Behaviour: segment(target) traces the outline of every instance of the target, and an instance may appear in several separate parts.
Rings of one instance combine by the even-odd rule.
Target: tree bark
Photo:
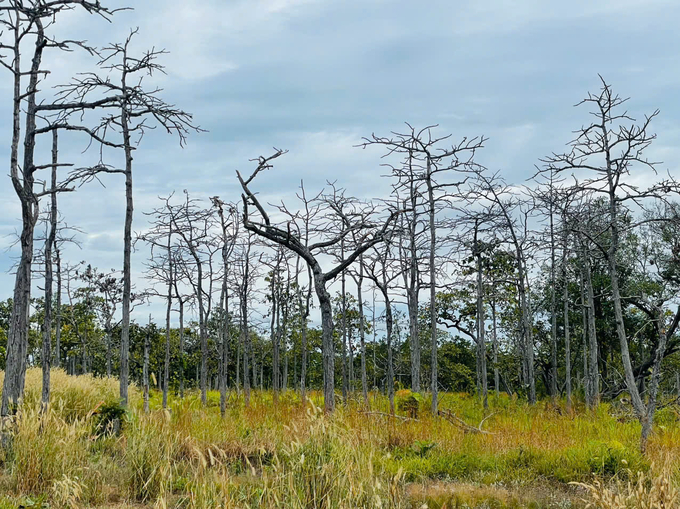
[[[342,332],[342,391],[343,401],[346,406],[348,400],[348,393],[349,389],[348,378],[347,353],[347,334],[346,311],[346,280],[345,271],[343,270],[341,274],[341,306],[342,318],[341,322]],[[344,239],[341,243],[341,262],[344,261]]]
[[[150,316],[148,325],[144,340],[143,374],[143,408],[145,413],[149,413],[149,358],[151,318]]]
[[[56,242],[57,214],[57,195],[56,191],[57,185],[58,143],[58,132],[55,128],[52,132],[52,153],[51,186],[50,230],[46,240],[44,252],[45,260],[44,315],[42,346],[42,412],[46,411],[50,401],[50,374],[52,354],[51,349],[52,309],[52,297],[53,269],[52,250]]]
[[[475,255],[477,267],[477,304],[476,302],[477,312],[477,353],[478,379],[480,387],[482,400],[484,409],[488,409],[488,388],[486,358],[485,325],[485,315],[483,299],[484,299],[483,276],[483,271],[481,251],[477,238],[477,228],[475,225]]]
[[[438,415],[438,378],[437,376],[438,352],[436,304],[436,266],[435,268],[436,244],[435,204],[431,162],[428,156],[427,163],[427,177],[426,177],[428,193],[429,215],[430,243],[429,263],[430,281],[430,315],[431,337],[431,391],[432,399],[431,410],[433,415]]]
[[[568,235],[566,226],[563,241],[562,266],[563,302],[564,341],[565,351],[565,375],[566,405],[567,411],[571,413],[572,407],[572,391],[571,368],[570,322],[569,317],[569,291],[567,265],[568,261]]]
[[[172,226],[170,226],[168,235],[167,252],[169,268],[169,274],[167,300],[166,315],[165,351],[164,365],[163,386],[162,407],[167,409],[168,400],[170,361],[170,349],[171,327],[172,296],[173,284],[173,271],[171,247],[171,236]]]
[[[24,389],[28,342],[31,284],[31,269],[33,258],[33,235],[39,212],[37,199],[34,193],[34,157],[36,130],[36,95],[43,50],[46,44],[41,18],[36,19],[36,39],[27,92],[24,144],[23,183],[19,178],[18,149],[20,133],[20,117],[22,100],[21,81],[19,25],[19,17],[16,16],[17,29],[14,49],[13,130],[11,152],[11,177],[14,188],[21,201],[22,219],[22,230],[20,236],[21,256],[17,269],[13,297],[13,305],[7,341],[6,368],[0,407],[0,418],[15,412],[23,395]]]
[[[360,342],[361,352],[361,376],[362,392],[364,403],[367,409],[369,405],[367,381],[366,360],[365,330],[365,321],[363,305],[362,285],[363,281],[363,257],[360,257],[359,268],[359,274],[357,282],[357,295],[358,301],[359,323]]]

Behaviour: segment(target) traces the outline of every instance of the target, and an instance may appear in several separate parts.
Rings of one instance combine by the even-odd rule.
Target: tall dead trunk
[[[280,339],[279,330],[277,330],[277,322],[279,314],[278,303],[278,288],[277,283],[278,264],[273,268],[270,282],[271,308],[271,314],[270,331],[272,346],[272,371],[273,401],[277,406],[279,401],[280,381],[280,362],[279,353]],[[280,261],[279,257],[276,262]]]
[[[357,294],[359,318],[359,329],[361,354],[361,375],[362,393],[365,407],[369,407],[367,379],[366,360],[365,329],[365,321],[363,305],[362,282],[363,284],[363,272],[364,268],[363,263],[363,257],[360,257],[359,266],[359,273],[357,281]]]
[[[313,280],[312,276],[311,267],[307,266],[308,278],[308,284],[305,302],[304,311],[301,311],[302,332],[301,333],[302,347],[301,358],[301,372],[300,379],[302,403],[304,405],[306,398],[306,385],[307,363],[308,352],[307,327],[307,322],[309,313]]]
[[[36,39],[29,77],[29,85],[25,95],[21,90],[21,81],[19,23],[18,13],[16,19],[17,26],[14,50],[13,121],[13,132],[11,150],[11,179],[16,192],[21,202],[22,228],[20,236],[21,255],[17,269],[13,297],[13,304],[7,341],[6,368],[0,408],[0,416],[4,417],[15,411],[23,395],[24,389],[27,355],[31,285],[31,269],[34,245],[33,238],[35,226],[39,215],[38,202],[34,192],[35,173],[34,156],[36,132],[36,95],[43,50],[47,43],[40,17],[35,20]],[[23,180],[19,177],[18,150],[20,131],[20,117],[22,106],[22,97],[26,97],[24,146],[22,174]]]
[[[121,329],[120,378],[120,398],[125,406],[128,402],[129,368],[129,344],[130,322],[131,292],[131,259],[132,237],[132,227],[134,207],[133,200],[133,183],[132,178],[133,164],[132,147],[127,106],[124,101],[121,107],[121,122],[125,159],[125,192],[126,206],[124,227],[123,274],[122,314]],[[122,73],[122,84],[123,90],[127,90],[127,73]]]
[[[61,331],[62,309],[62,290],[61,267],[61,254],[58,246],[55,242],[55,254],[56,276],[57,285],[56,294],[55,321],[55,340],[54,365],[57,369],[61,367]]]
[[[165,352],[163,378],[163,385],[162,408],[167,408],[168,400],[170,361],[170,349],[171,327],[172,296],[173,286],[173,269],[171,247],[171,236],[172,226],[170,225],[169,229],[167,246],[168,268],[168,287],[167,292],[166,315],[165,348]]]
[[[219,383],[220,387],[220,411],[222,418],[226,417],[227,390],[228,372],[229,360],[228,351],[231,334],[229,310],[229,297],[227,285],[227,267],[225,263],[225,272],[222,293],[223,291],[224,316],[222,328],[221,355],[221,366]]]
[[[243,379],[243,384],[245,403],[246,408],[250,406],[250,388],[249,357],[249,348],[250,344],[247,320],[248,313],[247,310],[247,299],[242,296],[240,304],[241,306],[241,329],[242,347]],[[246,259],[246,277],[244,281],[244,285],[247,285],[248,271],[248,266],[249,262]]]
[[[583,266],[585,278],[585,287],[587,299],[586,307],[587,311],[589,348],[588,349],[588,384],[590,388],[590,407],[594,408],[598,406],[600,401],[599,376],[598,355],[598,344],[596,330],[594,293],[592,281],[590,254],[584,246],[583,253]]]
[[[569,319],[569,291],[567,265],[568,259],[568,235],[566,227],[563,242],[562,265],[563,303],[564,346],[565,348],[565,377],[566,403],[567,411],[571,413],[572,407],[572,391],[571,368],[570,322]]]
[[[493,359],[494,373],[494,385],[496,397],[500,397],[500,377],[498,359],[499,347],[497,333],[496,299],[494,294],[491,302],[492,322]],[[494,289],[496,284],[494,280]]]
[[[556,400],[558,396],[558,380],[557,345],[557,319],[556,296],[556,277],[555,273],[556,253],[553,210],[554,204],[553,200],[551,196],[549,213],[550,235],[550,255],[551,259],[550,276],[551,285],[550,294],[551,332],[551,367],[550,390],[553,400]],[[551,181],[551,193],[552,195],[552,183]]]
[[[184,300],[177,294],[179,307],[179,386],[180,398],[184,399],[185,381],[185,377],[184,370],[185,366],[184,323]]]
[[[404,271],[404,275],[407,297],[407,305],[409,320],[411,371],[411,387],[414,392],[421,392],[421,375],[420,371],[421,359],[421,351],[418,320],[419,290],[420,285],[417,249],[416,231],[418,223],[418,191],[416,187],[416,177],[413,171],[413,165],[412,154],[409,152],[409,194],[411,213],[408,224],[409,243],[408,248],[408,271]]]
[[[50,223],[49,232],[45,244],[44,254],[45,260],[44,314],[42,346],[42,411],[46,410],[49,404],[50,396],[50,372],[52,355],[51,350],[52,310],[52,296],[53,270],[52,249],[56,242],[57,214],[57,175],[58,153],[58,132],[55,128],[52,132],[52,143],[51,194]]]
[[[532,321],[531,309],[527,292],[525,274],[524,256],[521,249],[517,246],[518,278],[518,287],[521,311],[522,333],[524,360],[525,385],[527,388],[529,403],[536,404],[536,393],[534,369],[533,319]]]
[[[150,338],[151,320],[151,316],[149,316],[149,322],[146,333],[144,339],[143,373],[143,409],[145,413],[149,413],[149,360]]]
[[[476,336],[477,342],[477,361],[479,386],[484,408],[488,410],[488,388],[486,358],[485,325],[485,313],[483,300],[484,298],[483,275],[483,270],[481,250],[477,237],[477,225],[475,225],[475,232],[474,247],[477,269],[477,289],[476,316],[477,332]]]
[[[345,271],[342,271],[341,276],[341,307],[342,317],[341,321],[342,333],[342,395],[344,404],[347,404],[349,388],[348,379],[347,352],[347,344],[346,299],[346,278]],[[340,242],[341,248],[341,262],[344,261],[344,240]]]
[[[335,357],[333,339],[333,325],[331,299],[326,287],[323,273],[319,264],[314,262],[312,269],[317,296],[321,312],[322,320],[322,341],[323,375],[324,408],[327,413],[333,412],[335,406],[335,392],[334,385]]]
[[[436,269],[435,265],[436,247],[435,202],[432,175],[431,161],[428,156],[427,163],[427,174],[426,178],[428,193],[429,215],[430,245],[429,261],[430,283],[430,314],[431,338],[431,387],[432,401],[431,410],[433,415],[438,415],[438,380],[437,378],[438,352],[436,304]]]

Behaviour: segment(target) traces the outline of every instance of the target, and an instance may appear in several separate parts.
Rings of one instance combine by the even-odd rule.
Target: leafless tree
[[[53,124],[45,128],[37,128],[37,121],[42,113],[51,109],[63,112],[72,111],[72,105],[47,103],[38,101],[39,85],[49,72],[43,60],[45,49],[57,49],[67,51],[77,47],[92,53],[93,49],[82,41],[65,39],[57,40],[49,32],[63,12],[79,8],[108,20],[114,11],[105,7],[98,1],[79,0],[25,1],[12,0],[0,6],[0,23],[4,29],[0,35],[0,63],[13,77],[12,138],[10,149],[10,178],[14,189],[21,203],[22,215],[22,229],[20,239],[21,255],[16,274],[7,350],[6,374],[4,378],[0,414],[3,418],[11,412],[10,404],[15,408],[23,394],[28,340],[28,322],[31,286],[31,271],[33,258],[34,230],[39,217],[39,201],[42,196],[70,190],[68,183],[42,191],[35,189],[37,171],[53,168],[53,164],[37,165],[35,159],[36,138],[40,134],[60,127]],[[21,123],[22,113],[25,120],[23,136],[23,164],[19,165],[19,145],[21,138]],[[30,47],[29,67],[22,66],[22,56],[26,46]],[[103,103],[86,103],[86,107],[96,107]],[[85,126],[79,129],[92,134]],[[27,78],[28,84],[24,89],[24,82]]]
[[[102,118],[99,125],[92,131],[92,135],[99,141],[101,146],[108,145],[123,149],[125,158],[125,169],[98,168],[98,172],[121,173],[125,178],[126,208],[124,231],[123,269],[124,285],[122,309],[120,395],[125,404],[128,399],[130,304],[131,286],[131,264],[133,205],[132,185],[133,167],[133,152],[146,131],[159,126],[167,132],[177,134],[180,146],[184,146],[188,132],[201,130],[192,123],[191,115],[166,102],[160,96],[161,88],[145,88],[143,79],[157,73],[164,73],[164,67],[158,63],[158,58],[165,54],[163,50],[152,49],[139,56],[133,55],[130,49],[131,40],[139,32],[135,28],[123,43],[112,43],[101,50],[100,68],[110,75],[103,77],[96,73],[87,73],[80,75],[61,90],[61,105],[73,104],[76,111],[91,95],[104,95],[101,106],[109,109],[110,113]],[[80,176],[85,179],[96,178],[89,172],[83,172]],[[119,142],[111,142],[112,133],[120,136]]]
[[[394,401],[394,367],[392,342],[394,321],[392,307],[392,297],[389,292],[392,284],[400,275],[393,253],[394,247],[389,241],[374,247],[368,255],[365,266],[366,270],[366,277],[371,280],[382,295],[385,307],[386,340],[387,352],[386,384],[388,397],[390,404],[390,411],[393,415],[395,410]]]
[[[198,305],[199,325],[199,332],[201,348],[201,361],[200,378],[201,400],[203,404],[207,404],[208,350],[208,332],[207,327],[213,303],[213,285],[216,273],[213,266],[215,254],[221,250],[221,246],[217,247],[211,240],[211,231],[214,225],[214,217],[211,210],[200,208],[197,201],[190,198],[189,193],[185,191],[185,200],[170,217],[173,230],[180,241],[181,248],[187,252],[185,267],[190,268],[186,273],[187,281],[192,288]]]
[[[239,231],[239,221],[237,208],[235,204],[226,204],[216,196],[211,198],[211,200],[218,213],[220,230],[218,240],[221,245],[222,265],[222,285],[220,298],[222,317],[221,329],[219,382],[220,394],[220,409],[222,417],[226,417],[227,387],[229,356],[229,345],[231,337],[231,325],[229,305],[229,277],[231,261]]]
[[[365,140],[364,147],[371,145],[380,145],[385,147],[388,152],[384,155],[400,154],[406,159],[409,172],[415,173],[417,179],[424,183],[427,195],[426,204],[429,232],[429,267],[431,350],[431,375],[432,411],[433,415],[438,415],[438,383],[437,379],[438,353],[436,297],[437,281],[436,253],[437,249],[437,210],[449,202],[452,192],[457,192],[463,181],[451,181],[447,178],[464,170],[471,171],[480,167],[474,160],[477,151],[482,148],[485,141],[485,137],[464,138],[458,143],[442,149],[441,144],[449,139],[451,135],[438,137],[433,135],[433,130],[437,125],[427,126],[418,130],[407,124],[407,130],[403,133],[395,132],[389,137],[379,137],[375,135]],[[408,177],[405,182],[410,186],[414,177]]]
[[[307,244],[299,228],[293,224],[296,220],[290,219],[282,224],[274,224],[257,197],[249,187],[258,174],[272,167],[272,161],[285,153],[281,150],[275,150],[273,155],[259,158],[254,172],[246,180],[237,172],[243,191],[243,202],[244,208],[243,219],[245,228],[266,239],[290,249],[301,257],[311,268],[313,274],[315,288],[322,315],[322,351],[324,370],[324,405],[327,412],[334,411],[334,359],[332,310],[330,295],[327,289],[327,283],[335,278],[358,258],[362,253],[381,242],[398,214],[394,212],[380,225],[370,216],[353,217],[347,222],[343,221],[332,230],[330,234],[324,232],[324,228],[317,228],[318,236],[326,236],[313,244]],[[357,232],[358,243],[347,257],[328,272],[324,272],[318,259],[318,253],[337,245],[353,231]],[[255,208],[257,216],[250,215],[251,206]]]
[[[592,241],[607,261],[616,323],[626,384],[635,411],[642,426],[641,441],[641,450],[645,452],[655,413],[661,366],[668,340],[666,325],[658,306],[654,306],[652,313],[658,338],[650,385],[647,392],[646,404],[636,384],[635,375],[629,352],[629,341],[623,317],[623,308],[619,277],[619,257],[622,232],[639,226],[634,221],[627,226],[622,226],[622,216],[627,214],[626,206],[630,204],[643,210],[656,203],[666,201],[671,194],[676,195],[680,192],[680,186],[670,175],[655,182],[643,189],[632,183],[629,177],[632,169],[637,166],[655,173],[658,163],[648,160],[644,153],[656,137],[650,130],[651,121],[659,114],[658,109],[638,123],[622,108],[627,100],[614,93],[611,86],[601,77],[601,87],[599,92],[589,94],[579,105],[588,105],[595,120],[577,131],[575,139],[570,143],[571,150],[564,154],[554,154],[545,160],[550,170],[560,173],[567,172],[574,174],[576,191],[603,195],[607,201],[606,231],[608,235],[608,246],[585,230],[581,233]],[[575,172],[583,172],[583,178],[579,180]]]

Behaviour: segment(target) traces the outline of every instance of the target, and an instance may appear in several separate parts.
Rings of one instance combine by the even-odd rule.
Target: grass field
[[[584,507],[586,498],[597,507],[642,507],[655,497],[665,497],[662,507],[673,507],[673,491],[680,472],[680,426],[677,413],[671,407],[662,410],[645,458],[638,453],[639,425],[621,409],[605,404],[592,413],[578,406],[568,415],[561,404],[548,401],[532,406],[508,397],[492,398],[490,411],[486,415],[474,397],[464,394],[445,394],[440,406],[475,428],[486,417],[480,434],[444,419],[431,417],[427,400],[420,403],[416,419],[389,418],[387,400],[381,395],[371,394],[371,413],[367,413],[358,399],[329,417],[321,413],[318,393],[303,408],[298,393],[283,393],[276,408],[270,392],[254,391],[248,409],[236,392],[231,393],[225,420],[219,414],[219,393],[209,393],[209,405],[203,409],[197,394],[189,393],[184,401],[172,396],[167,412],[160,407],[161,395],[152,391],[150,414],[142,413],[140,393],[132,388],[132,402],[118,434],[110,433],[111,421],[117,414],[118,380],[66,375],[63,371],[53,371],[52,409],[45,415],[39,415],[40,370],[32,369],[27,374],[25,403],[11,428],[11,441],[1,453],[0,507],[279,507],[283,508],[352,507]],[[589,488],[569,483],[587,483]]]

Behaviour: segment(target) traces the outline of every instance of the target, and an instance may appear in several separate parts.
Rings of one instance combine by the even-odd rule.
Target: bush
[[[396,404],[398,410],[406,413],[410,418],[417,418],[420,404],[423,400],[422,396],[418,393],[413,392],[407,389],[401,389],[395,394]]]

